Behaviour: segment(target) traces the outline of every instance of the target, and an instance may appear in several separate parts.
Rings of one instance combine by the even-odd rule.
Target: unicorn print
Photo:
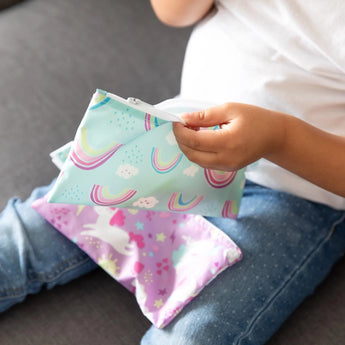
[[[90,229],[82,232],[81,231],[81,235],[86,236],[90,236],[98,238],[104,242],[108,243],[111,246],[118,252],[123,255],[129,256],[135,254],[132,250],[134,247],[134,245],[130,243],[130,237],[128,233],[119,227],[113,224],[112,220],[117,212],[122,212],[118,209],[114,209],[107,207],[96,206],[93,208],[98,215],[96,222],[92,224],[86,224],[82,227]]]

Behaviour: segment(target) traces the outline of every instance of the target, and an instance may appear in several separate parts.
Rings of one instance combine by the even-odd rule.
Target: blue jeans
[[[335,262],[343,255],[345,248],[345,213],[283,193],[269,189],[247,182],[241,207],[240,218],[236,221],[219,218],[208,218],[217,226],[230,235],[241,248],[244,255],[243,260],[224,272],[201,292],[168,327],[162,330],[151,327],[142,340],[142,345],[207,345],[229,345],[234,344],[259,345],[264,344],[308,294],[312,293],[315,288],[325,277]],[[63,237],[30,208],[30,202],[46,193],[50,187],[42,187],[34,191],[30,199],[23,203],[18,200],[11,200],[0,217],[0,312],[24,299],[26,294],[37,292],[43,286],[50,288],[57,284],[63,284],[93,269],[97,266],[72,243]]]
[[[52,185],[34,190],[29,199],[22,203],[19,199],[11,199],[0,216],[0,312],[25,299],[26,295],[36,293],[44,286],[51,288],[58,284],[63,284],[88,272],[97,267],[95,263],[75,245],[57,231],[36,212],[31,207],[32,202],[46,194]]]
[[[343,255],[345,248],[345,212],[337,211],[325,206],[307,201],[288,194],[264,188],[249,182],[245,189],[239,219],[236,221],[218,218],[209,219],[232,238],[241,248],[244,256],[243,260],[224,272],[195,298],[172,323],[162,330],[151,328],[142,339],[142,345],[207,345],[262,345],[270,338],[284,321],[303,300],[308,295],[312,293],[317,285],[323,280],[335,262]]]

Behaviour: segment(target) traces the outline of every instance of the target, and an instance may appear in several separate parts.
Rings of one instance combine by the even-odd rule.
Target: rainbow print
[[[155,171],[161,174],[169,173],[171,171],[178,165],[182,158],[182,153],[177,153],[171,160],[167,162],[163,162],[161,159],[161,152],[159,148],[157,148],[153,147],[151,155],[151,164]]]
[[[202,195],[198,196],[197,195],[195,196],[190,200],[186,202],[183,202],[182,197],[182,193],[178,193],[174,192],[171,197],[169,201],[168,206],[169,210],[174,212],[185,212],[195,207],[202,201],[203,197]]]
[[[236,201],[227,200],[224,204],[221,213],[222,217],[227,218],[236,219],[238,216],[238,207]]]
[[[94,102],[96,104],[90,105],[90,106],[88,110],[93,110],[98,108],[104,105],[110,101],[110,97],[106,97],[105,95],[101,94],[100,94],[95,97]]]
[[[90,197],[93,203],[94,203],[101,206],[113,206],[118,205],[127,201],[133,197],[136,193],[136,191],[131,189],[126,189],[124,190],[120,193],[116,195],[111,195],[108,191],[106,186],[96,185],[94,185],[91,192]]]
[[[158,119],[150,114],[146,113],[145,116],[145,122],[144,120],[145,126],[145,130],[148,131],[149,131],[154,128],[159,126],[158,121]]]
[[[234,179],[236,176],[237,171],[230,172],[226,172],[218,170],[204,169],[204,173],[207,181],[213,188],[224,188],[230,184]]]
[[[106,162],[123,144],[116,144],[112,143],[107,147],[101,150],[96,150],[89,145],[87,138],[86,127],[82,127],[79,138],[76,140],[72,151],[70,157],[73,163],[79,168],[85,170],[89,170],[94,169],[100,166]]]

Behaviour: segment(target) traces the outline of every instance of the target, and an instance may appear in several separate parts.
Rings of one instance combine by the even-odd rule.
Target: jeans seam
[[[321,239],[316,246],[311,249],[310,251],[301,262],[300,264],[296,266],[294,270],[289,276],[289,278],[284,281],[276,291],[268,300],[264,305],[253,317],[251,321],[248,325],[245,331],[238,336],[234,341],[234,345],[240,345],[241,341],[247,336],[250,335],[258,320],[261,316],[272,304],[279,295],[281,291],[283,291],[285,287],[289,285],[291,281],[301,270],[310,260],[313,256],[329,239],[333,235],[335,228],[345,220],[345,211],[339,219],[333,222],[331,227],[326,236]]]
[[[23,289],[21,293],[17,294],[8,294],[8,293],[3,296],[0,296],[0,301],[5,299],[22,297],[27,295],[27,286],[32,283],[35,282],[40,282],[44,284],[47,284],[52,282],[60,277],[66,273],[73,270],[75,268],[86,263],[91,258],[87,257],[80,261],[78,261],[72,265],[68,265],[68,261],[64,262],[67,266],[67,268],[66,268],[57,274],[52,278],[44,279],[40,278],[34,279],[30,279],[28,280],[26,285]],[[6,294],[9,290],[3,290]]]
[[[5,293],[3,297],[0,295],[0,300],[8,298],[13,298],[27,294],[27,286],[34,282],[40,282],[43,284],[48,284],[52,282],[60,277],[67,272],[72,270],[79,265],[83,264],[90,259],[87,255],[84,259],[85,253],[78,255],[71,259],[65,261],[54,267],[50,272],[55,272],[59,271],[59,268],[64,266],[66,267],[56,274],[51,278],[49,274],[43,274],[37,273],[35,278],[30,278],[26,280],[26,285],[23,289],[22,294],[18,295],[8,295],[10,294],[5,295],[10,289],[0,291],[0,294]],[[27,229],[25,224],[23,221],[19,211],[18,212],[17,206],[14,201],[12,205],[17,218],[23,228],[27,233]],[[13,201],[20,199],[13,198]],[[71,261],[75,262],[71,265]],[[20,288],[12,290],[19,290]],[[79,257],[83,259],[81,261]],[[28,271],[28,276],[30,273]]]

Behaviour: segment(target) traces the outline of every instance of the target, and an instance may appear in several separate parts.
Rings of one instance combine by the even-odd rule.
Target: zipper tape
[[[141,100],[137,98],[131,97],[130,96],[127,100],[119,96],[107,92],[107,96],[122,103],[132,107],[135,109],[139,110],[164,120],[167,121],[175,122],[179,122],[185,124],[181,117],[176,114],[173,114],[163,110],[159,109],[158,109],[152,105]]]

